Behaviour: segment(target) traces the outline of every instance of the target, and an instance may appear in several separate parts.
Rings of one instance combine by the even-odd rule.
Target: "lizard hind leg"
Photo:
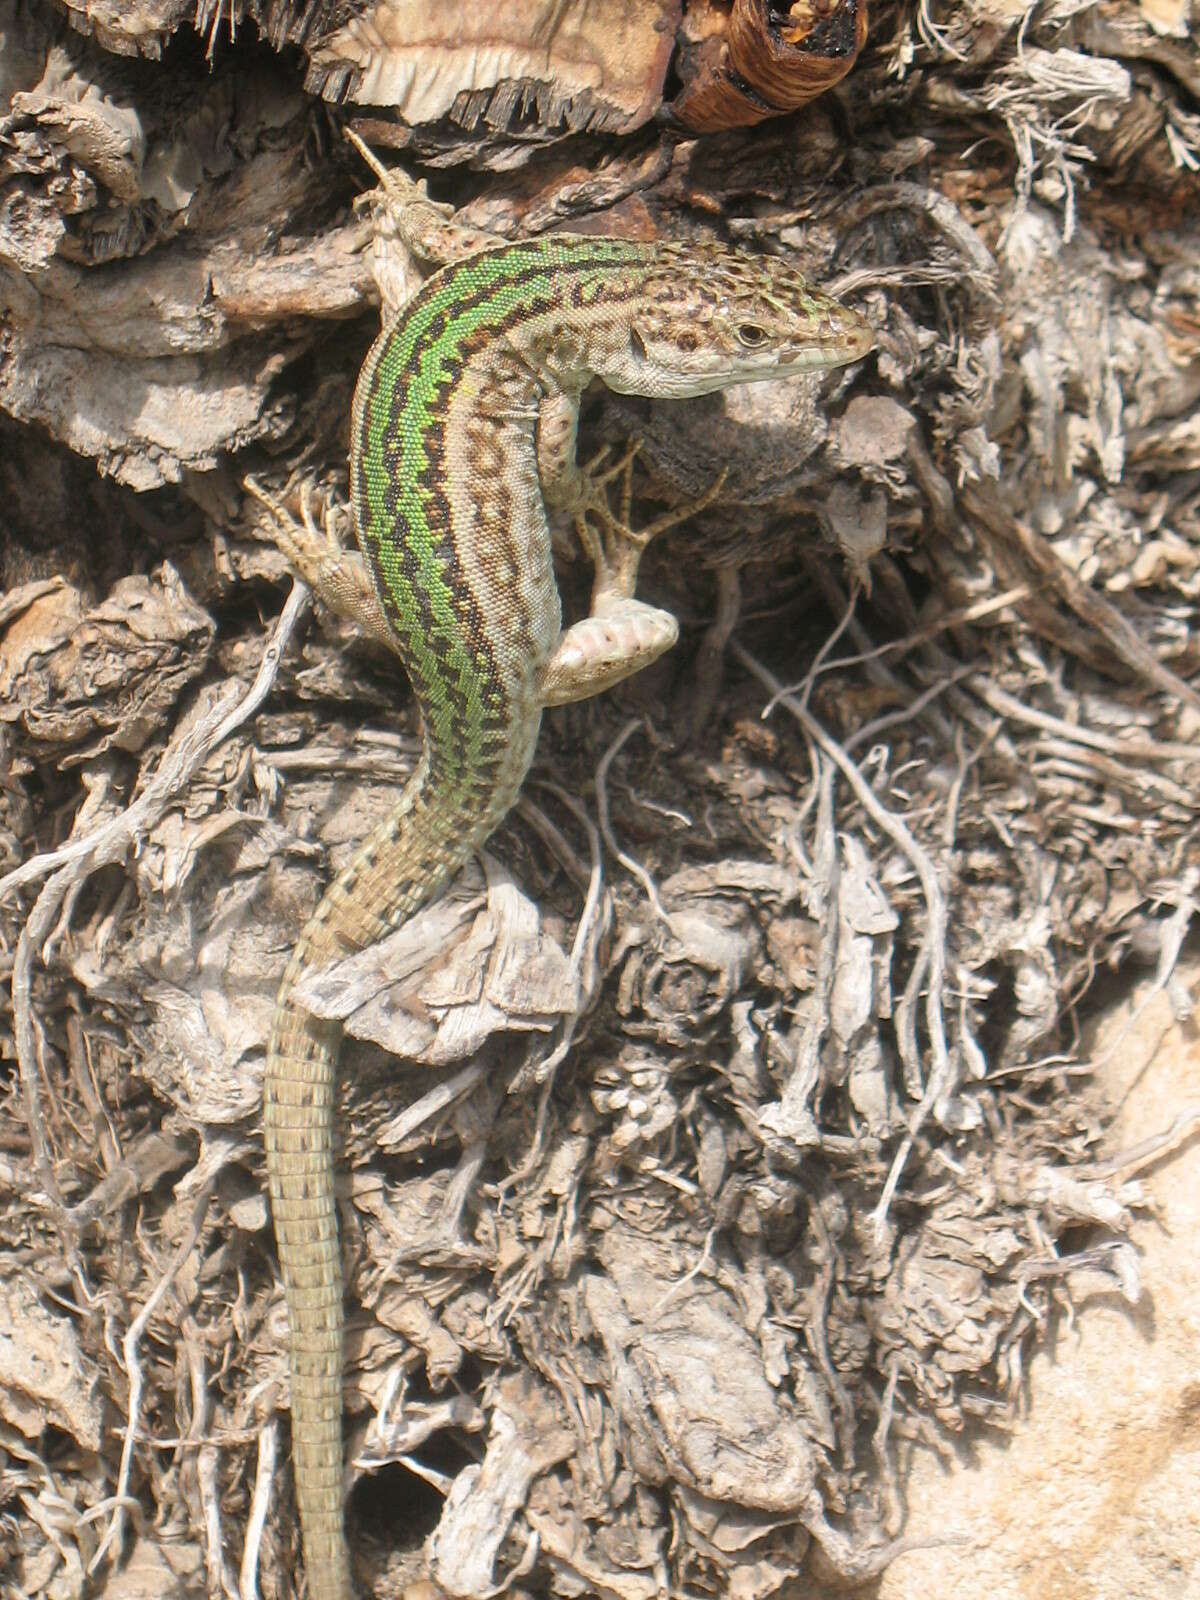
[[[383,609],[361,554],[343,547],[337,533],[335,512],[327,506],[323,519],[323,531],[317,527],[312,508],[311,486],[305,481],[299,491],[301,521],[297,521],[285,505],[250,476],[245,477],[244,488],[270,512],[270,535],[295,573],[330,611],[353,623],[360,631],[395,652],[398,638]]]

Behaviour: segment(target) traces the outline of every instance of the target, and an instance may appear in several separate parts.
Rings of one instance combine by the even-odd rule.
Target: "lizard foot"
[[[319,528],[313,512],[313,492],[310,482],[302,481],[299,491],[300,522],[296,519],[285,504],[248,475],[243,487],[270,512],[269,529],[272,539],[296,574],[331,611],[355,624],[361,631],[394,651],[397,646],[396,635],[382,608],[361,555],[342,546],[341,531],[346,511],[325,502]]]
[[[574,512],[575,529],[581,545],[594,566],[593,611],[601,602],[633,598],[641,557],[651,540],[708,507],[720,492],[728,473],[725,468],[702,495],[658,517],[642,528],[634,528],[631,521],[633,467],[641,448],[641,441],[633,438],[618,459],[610,462],[611,448],[606,446],[579,470],[587,490],[584,505]],[[619,479],[620,486],[617,507],[614,511],[608,487]]]
[[[636,530],[632,525],[632,468],[641,444],[635,439],[618,459],[610,462],[607,448],[578,470],[579,500],[571,510],[578,538],[595,569],[590,615],[566,629],[542,674],[541,691],[543,705],[559,705],[594,696],[651,664],[678,640],[678,622],[671,613],[637,600],[634,593],[641,556],[651,539],[712,503],[725,479],[724,471],[703,495]],[[609,485],[620,484],[616,510],[609,499]]]
[[[480,251],[505,243],[501,237],[465,225],[456,220],[454,206],[430,199],[425,181],[414,179],[398,166],[385,167],[352,128],[345,126],[343,132],[376,177],[377,187],[357,197],[354,210],[369,213],[377,239],[395,236],[419,259],[436,265],[464,260]],[[408,296],[401,294],[393,309],[399,309]],[[379,286],[385,297],[385,311],[388,303],[384,283]]]

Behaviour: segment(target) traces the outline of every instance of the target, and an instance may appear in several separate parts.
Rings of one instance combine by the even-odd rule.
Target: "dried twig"
[[[921,882],[927,910],[926,929],[914,963],[914,976],[908,990],[913,991],[917,972],[929,971],[926,992],[926,1019],[933,1065],[921,1102],[909,1117],[908,1131],[897,1152],[873,1216],[876,1237],[881,1240],[891,1199],[920,1127],[941,1098],[952,1090],[955,1075],[947,1047],[944,1020],[945,963],[947,916],[945,897],[932,862],[905,824],[884,808],[843,749],[793,697],[786,694],[772,673],[735,640],[731,647],[736,657],[803,726],[806,733],[840,770],[869,817],[889,836],[914,867]]]

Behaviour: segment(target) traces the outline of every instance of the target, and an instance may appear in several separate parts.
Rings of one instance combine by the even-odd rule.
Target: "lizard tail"
[[[311,1600],[352,1600],[349,1555],[344,1531],[342,1412],[343,1328],[342,1280],[334,1186],[333,1137],[339,1026],[316,1018],[294,999],[294,988],[302,972],[372,944],[435,896],[475,849],[481,829],[447,817],[429,794],[428,767],[423,763],[390,815],[378,826],[331,886],[304,931],[287,966],[278,995],[264,1077],[264,1138],[271,1205],[289,1317],[292,1433],[295,1485]]]
[[[352,1590],[342,1507],[342,1413],[343,1319],[340,1257],[335,1206],[332,1142],[338,1027],[317,1020],[297,1006],[290,993],[309,956],[308,934],[320,934],[311,921],[286,969],[277,1002],[264,1084],[264,1130],[271,1205],[288,1308],[294,1474],[311,1600],[351,1600]]]

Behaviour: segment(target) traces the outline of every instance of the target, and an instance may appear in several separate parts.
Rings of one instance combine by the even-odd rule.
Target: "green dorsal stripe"
[[[377,342],[361,374],[353,424],[358,448],[354,493],[360,536],[421,705],[435,762],[473,780],[488,774],[510,717],[504,682],[488,652],[488,633],[457,560],[445,483],[443,424],[445,404],[472,352],[490,345],[509,328],[562,304],[581,277],[603,279],[608,271],[644,257],[645,247],[616,240],[553,240],[500,247],[442,271],[429,280],[401,317]],[[533,449],[534,425],[531,407],[529,445]]]

